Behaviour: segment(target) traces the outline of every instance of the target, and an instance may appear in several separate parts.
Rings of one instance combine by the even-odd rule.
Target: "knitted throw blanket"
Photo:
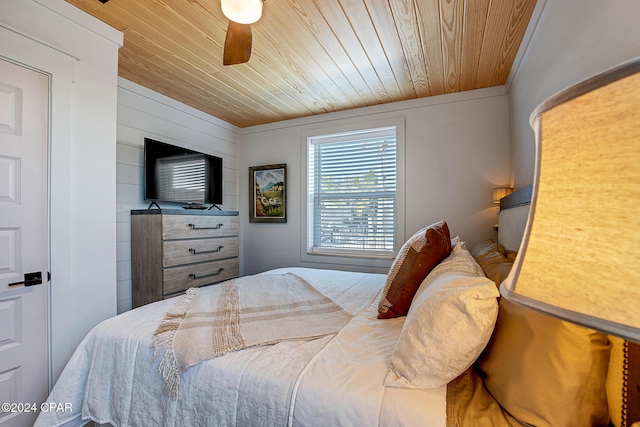
[[[354,317],[321,293],[309,283],[295,274],[265,274],[245,277],[202,288],[190,288],[167,313],[154,334],[154,361],[161,357],[159,369],[168,393],[176,399],[179,395],[181,374],[188,368],[208,359],[253,346],[268,345],[284,341],[309,340],[336,333]]]

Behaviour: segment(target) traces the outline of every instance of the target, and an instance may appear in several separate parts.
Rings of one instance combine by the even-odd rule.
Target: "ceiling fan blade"
[[[240,24],[233,21],[229,21],[224,47],[223,60],[223,65],[231,65],[245,63],[249,61],[251,53],[252,43],[252,36],[250,24]]]

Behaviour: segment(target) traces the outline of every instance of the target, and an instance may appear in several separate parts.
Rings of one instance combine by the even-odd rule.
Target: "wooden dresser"
[[[237,277],[239,273],[238,250],[238,212],[229,211],[171,209],[131,210],[132,244],[132,295],[134,308],[149,303],[181,294],[188,288],[206,285]]]

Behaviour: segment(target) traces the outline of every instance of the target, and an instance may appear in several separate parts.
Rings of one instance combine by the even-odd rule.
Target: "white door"
[[[48,221],[47,156],[49,95],[49,78],[45,75],[0,59],[0,405],[0,427],[21,427],[32,426],[48,391],[48,355],[47,332],[48,306]],[[43,283],[35,286],[31,280],[25,283],[25,274],[40,273]]]

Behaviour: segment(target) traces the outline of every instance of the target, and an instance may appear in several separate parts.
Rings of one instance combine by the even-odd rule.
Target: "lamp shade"
[[[552,97],[537,108],[532,115],[531,123],[536,135],[536,163],[531,208],[520,251],[510,275],[501,286],[501,293],[507,298],[551,315],[640,343],[640,57],[580,83]]]
[[[501,199],[506,196],[511,194],[513,191],[513,189],[509,187],[495,187],[497,188],[493,188],[493,192],[492,199],[494,204],[499,204]]]
[[[221,6],[223,14],[230,20],[242,24],[251,24],[258,21],[261,17],[263,5],[263,0],[221,0]]]

